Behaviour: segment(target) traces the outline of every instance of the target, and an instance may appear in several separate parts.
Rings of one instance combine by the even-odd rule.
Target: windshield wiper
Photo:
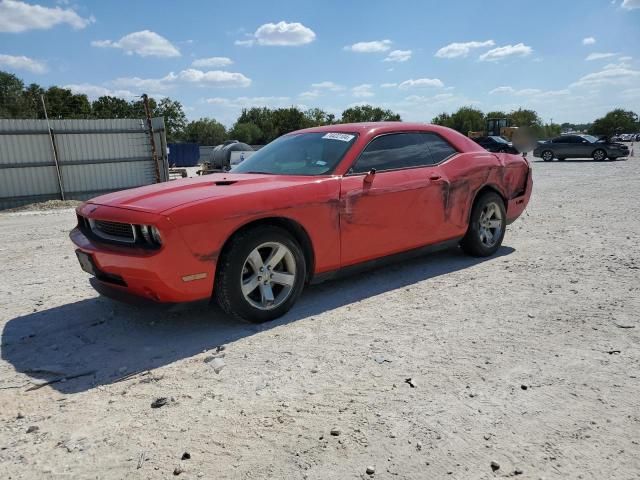
[[[247,171],[245,172],[236,172],[238,173],[255,174],[259,174],[274,175],[274,173],[273,172],[259,171]]]

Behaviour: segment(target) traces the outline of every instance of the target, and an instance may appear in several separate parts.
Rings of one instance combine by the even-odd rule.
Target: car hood
[[[288,187],[314,183],[326,177],[253,174],[225,174],[221,173],[208,175],[197,178],[183,179],[125,190],[107,194],[91,199],[88,203],[159,214],[180,206],[216,198],[231,197],[251,193],[273,190],[277,190]]]

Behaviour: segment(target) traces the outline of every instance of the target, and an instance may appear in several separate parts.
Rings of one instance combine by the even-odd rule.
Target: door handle
[[[434,181],[436,181],[442,179],[442,176],[437,174],[432,174],[429,176],[429,180]]]

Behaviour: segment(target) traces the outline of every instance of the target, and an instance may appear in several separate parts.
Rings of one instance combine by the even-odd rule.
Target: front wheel
[[[506,212],[503,200],[496,192],[486,192],[476,199],[471,212],[470,220],[467,232],[461,243],[462,250],[467,254],[478,257],[483,257],[492,255],[500,248],[506,231]]]
[[[280,317],[292,307],[302,291],[306,276],[306,265],[304,255],[300,246],[286,230],[273,226],[260,226],[241,233],[234,238],[229,249],[225,252],[220,260],[216,278],[215,295],[220,306],[227,314],[256,323],[260,323]]]
[[[542,154],[541,156],[543,160],[543,161],[548,162],[552,161],[554,157],[553,153],[549,150],[545,150]]]
[[[606,157],[606,152],[602,149],[598,149],[593,152],[593,159],[596,161],[603,161]]]

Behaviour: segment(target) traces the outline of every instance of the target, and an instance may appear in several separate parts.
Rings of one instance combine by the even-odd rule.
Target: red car
[[[278,138],[229,172],[153,185],[100,196],[77,207],[78,226],[70,233],[82,268],[93,275],[92,284],[100,293],[118,298],[131,297],[170,303],[216,298],[225,312],[252,321],[263,322],[288,312],[306,285],[385,260],[455,245],[474,256],[491,256],[501,245],[507,224],[513,222],[526,208],[532,189],[531,165],[520,155],[490,153],[470,139],[448,128],[418,123],[389,122],[333,125],[297,131]]]

